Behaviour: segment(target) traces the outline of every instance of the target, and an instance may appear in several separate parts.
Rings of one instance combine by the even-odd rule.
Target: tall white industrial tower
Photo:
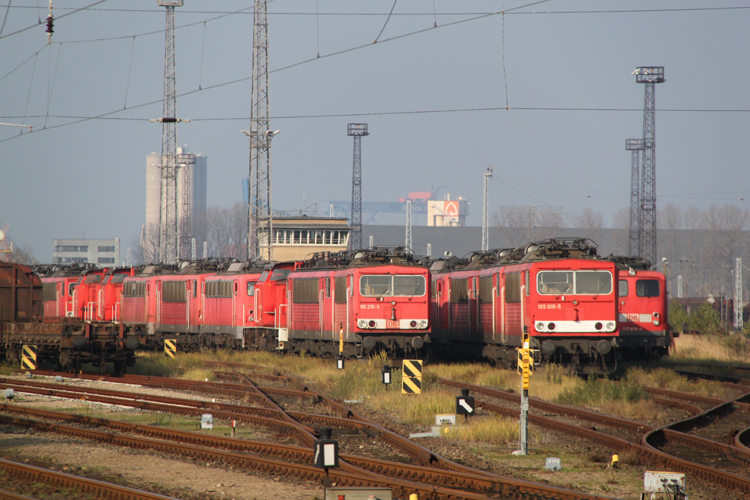
[[[251,105],[251,131],[242,131],[250,138],[250,184],[248,214],[248,259],[253,259],[273,260],[273,224],[270,152],[272,138],[278,131],[269,130],[268,59],[268,35],[267,0],[255,0],[253,38],[253,69]]]
[[[409,199],[406,203],[406,211],[405,234],[405,248],[407,253],[413,253],[412,249],[413,245],[412,230],[412,209],[411,202]]]
[[[158,5],[166,7],[164,83],[163,117],[157,120],[162,123],[161,180],[161,203],[159,245],[159,262],[175,262],[179,256],[179,232],[177,212],[177,175],[176,148],[177,142],[176,125],[179,120],[176,117],[175,54],[174,9],[183,5],[183,0],[158,0]]]

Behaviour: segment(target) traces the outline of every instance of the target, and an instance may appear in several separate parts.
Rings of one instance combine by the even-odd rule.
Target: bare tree
[[[247,258],[247,247],[246,243],[247,233],[247,215],[246,206],[242,203],[236,203],[229,208],[211,207],[207,208],[207,239],[209,255],[216,257],[233,257],[243,261]]]
[[[585,208],[579,216],[575,218],[576,226],[577,228],[582,230],[582,236],[598,242],[600,237],[600,231],[603,225],[603,216],[601,212],[595,211],[589,207]]]
[[[38,264],[37,260],[33,255],[33,251],[31,247],[27,245],[14,245],[11,252],[0,253],[0,260],[20,264],[29,265]]]
[[[623,207],[616,212],[613,217],[612,222],[614,233],[615,254],[626,255],[628,252],[629,244],[630,222],[630,211],[629,207]]]
[[[528,242],[554,237],[562,225],[562,207],[510,206],[499,208],[493,216],[493,224],[500,229],[501,237],[506,241],[506,245],[514,247],[523,245]]]

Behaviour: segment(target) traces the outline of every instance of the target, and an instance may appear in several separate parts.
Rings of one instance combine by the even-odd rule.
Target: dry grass
[[[750,353],[750,342],[746,336],[742,334],[693,335],[685,334],[675,339],[675,346],[671,353],[668,361],[711,363],[721,363],[746,364]]]
[[[460,425],[454,426],[445,426],[442,428],[444,437],[460,441],[466,441],[505,445],[513,444],[518,440],[519,430],[519,424],[518,420],[508,418],[494,415],[488,415],[476,418],[471,418],[465,423],[459,421]]]

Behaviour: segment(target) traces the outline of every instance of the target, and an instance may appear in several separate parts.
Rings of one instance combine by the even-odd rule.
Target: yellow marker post
[[[164,351],[167,356],[174,359],[176,356],[177,349],[176,340],[172,339],[164,339]]]
[[[37,362],[37,357],[38,347],[35,345],[23,345],[22,350],[22,358],[21,363],[22,369],[32,370],[36,370],[38,365]]]
[[[402,367],[402,393],[407,394],[421,394],[422,390],[422,360],[403,360]]]

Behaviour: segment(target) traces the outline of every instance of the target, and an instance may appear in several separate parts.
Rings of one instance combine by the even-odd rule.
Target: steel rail
[[[90,493],[95,493],[98,497],[116,500],[176,500],[176,498],[134,489],[119,485],[28,465],[0,459],[0,469],[13,478],[19,478],[27,482],[37,482],[54,485],[59,487],[72,488]],[[0,491],[0,498],[17,499],[28,499],[28,497]]]

